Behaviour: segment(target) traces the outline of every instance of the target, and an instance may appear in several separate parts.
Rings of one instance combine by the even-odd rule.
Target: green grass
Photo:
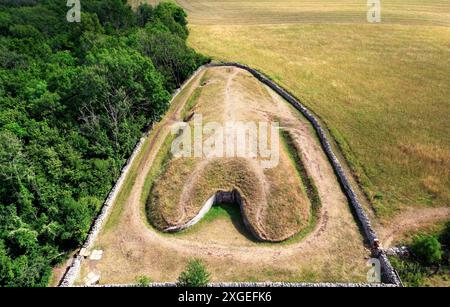
[[[168,161],[171,159],[171,145],[176,136],[174,135],[169,135],[164,141],[164,142],[157,154],[147,175],[145,179],[143,191],[141,195],[140,202],[149,206],[151,205],[151,192],[155,183],[158,178],[166,169]],[[149,215],[145,211],[145,206],[142,206],[142,216],[146,217],[146,221],[149,225]]]
[[[204,224],[210,223],[217,219],[222,218],[228,218],[236,220],[240,219],[241,221],[242,219],[239,207],[237,205],[229,204],[215,204],[205,216],[202,220],[202,223],[206,223]]]
[[[114,206],[109,217],[108,218],[101,232],[106,232],[116,227],[120,219],[121,214],[123,210],[123,206],[126,200],[130,196],[131,190],[134,185],[137,175],[138,167],[138,163],[133,163],[129,172],[124,182],[114,203]],[[149,144],[147,139],[135,160],[136,161],[140,161],[142,158],[142,156]]]
[[[201,231],[201,228],[216,221],[220,219],[227,219],[232,221],[239,231],[243,231],[247,232],[242,217],[239,206],[236,204],[214,204],[205,216],[195,225],[189,228],[177,233],[171,235],[178,236],[182,236]]]
[[[281,130],[280,135],[280,139],[282,144],[292,162],[295,166],[297,174],[300,179],[302,184],[301,187],[308,197],[311,204],[310,209],[310,217],[308,221],[308,226],[303,229],[297,234],[283,243],[288,244],[298,242],[303,239],[306,235],[312,231],[315,227],[319,218],[321,203],[317,188],[314,183],[313,179],[309,175],[307,171],[295,145],[289,133],[285,130]]]
[[[198,88],[196,88],[191,96],[188,100],[186,104],[181,113],[181,118],[183,119],[187,117],[197,103],[200,96],[201,96],[202,88],[200,87]]]

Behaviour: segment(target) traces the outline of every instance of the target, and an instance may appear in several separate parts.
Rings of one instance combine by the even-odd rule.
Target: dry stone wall
[[[193,226],[199,222],[209,211],[211,208],[215,203],[215,195],[214,195],[208,199],[203,206],[199,212],[193,219],[189,221],[185,224],[178,226],[172,226],[165,229],[163,230],[166,232],[178,232],[184,230]]]
[[[400,246],[396,247],[392,247],[388,249],[385,250],[386,255],[391,256],[402,257],[406,257],[411,255],[411,251],[409,247],[407,246]]]
[[[224,282],[220,283],[211,283],[206,286],[210,288],[233,287],[253,287],[257,288],[266,287],[280,288],[285,287],[352,287],[397,287],[393,284],[373,283],[299,283],[277,282]],[[138,284],[117,284],[99,285],[89,286],[92,287],[103,287],[107,288],[114,287],[122,288],[127,287],[175,287],[178,285],[175,283],[151,283],[145,286]]]

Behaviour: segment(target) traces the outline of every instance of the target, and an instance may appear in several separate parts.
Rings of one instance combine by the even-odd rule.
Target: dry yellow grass
[[[328,0],[245,0],[241,1],[229,0],[166,0],[162,1],[154,0],[129,0],[135,6],[140,3],[146,3],[155,4],[161,2],[176,2],[186,10],[192,23],[196,25],[254,25],[330,23],[365,23],[367,14],[367,1],[355,0],[342,0],[338,1]],[[450,25],[449,0],[382,0],[381,4],[382,12],[382,22],[392,24],[437,25]]]

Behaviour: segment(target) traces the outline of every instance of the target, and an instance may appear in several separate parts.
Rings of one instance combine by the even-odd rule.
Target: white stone
[[[98,284],[100,279],[100,275],[92,272],[91,272],[85,277],[84,282],[85,280],[85,285],[89,286],[93,285]]]
[[[80,251],[80,253],[79,254],[83,257],[88,257],[90,256],[90,252],[85,248],[81,248]]]
[[[93,260],[97,260],[95,261],[101,260],[103,254],[103,250],[93,250],[91,254],[90,253],[90,258],[88,259]]]

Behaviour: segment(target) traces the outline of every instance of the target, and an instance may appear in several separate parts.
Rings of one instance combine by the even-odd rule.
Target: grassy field
[[[246,0],[242,1],[228,0],[177,0],[171,2],[176,2],[186,10],[192,23],[196,25],[237,25],[261,25],[311,23],[362,23],[366,21],[367,9],[367,0],[342,0],[338,1],[326,0]],[[384,23],[411,24],[417,24],[450,25],[449,0],[381,0],[382,13],[381,17]],[[130,0],[133,5],[144,2],[154,4],[162,1],[152,0]]]
[[[382,24],[370,24],[366,22],[366,1],[227,1],[179,0],[179,4],[188,11],[190,23],[190,46],[219,60],[243,62],[263,71],[291,91],[318,115],[329,128],[380,217],[387,218],[407,207],[450,206],[450,125],[449,121],[450,95],[450,1],[382,1]]]

